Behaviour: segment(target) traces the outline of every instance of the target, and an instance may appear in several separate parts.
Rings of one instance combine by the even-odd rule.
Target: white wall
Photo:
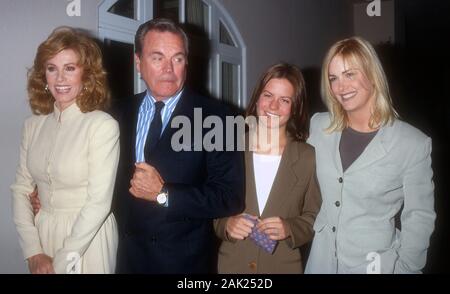
[[[28,271],[22,256],[11,214],[11,193],[9,187],[14,180],[15,171],[18,160],[18,152],[20,141],[22,125],[25,118],[31,114],[27,103],[26,80],[27,68],[31,67],[37,47],[51,32],[56,26],[67,25],[85,29],[93,32],[97,32],[97,6],[100,0],[80,0],[81,8],[81,16],[69,17],[66,13],[66,6],[71,2],[64,0],[1,0],[0,5],[0,34],[1,38],[0,49],[0,149],[0,237],[0,273],[24,273]]]

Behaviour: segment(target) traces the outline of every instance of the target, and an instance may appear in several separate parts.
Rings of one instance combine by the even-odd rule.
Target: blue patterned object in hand
[[[273,254],[274,251],[277,244],[277,241],[273,240],[270,239],[268,235],[262,232],[261,232],[256,228],[257,220],[248,215],[244,215],[245,218],[253,222],[255,225],[252,229],[252,231],[249,236],[256,245],[261,247],[263,249],[269,254]]]

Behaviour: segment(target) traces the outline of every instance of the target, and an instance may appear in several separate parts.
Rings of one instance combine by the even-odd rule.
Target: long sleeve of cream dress
[[[82,113],[75,103],[60,113],[55,106],[55,111],[48,115],[32,116],[25,122],[18,166],[15,183],[11,187],[13,194],[13,215],[25,259],[40,253],[45,253],[53,258],[53,265],[56,273],[113,273],[115,268],[118,237],[116,222],[110,210],[119,154],[119,129],[116,121],[106,113],[99,111]],[[42,208],[34,217],[28,196],[37,185]]]

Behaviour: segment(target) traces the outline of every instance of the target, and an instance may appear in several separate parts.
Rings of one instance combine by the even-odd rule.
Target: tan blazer
[[[313,236],[313,224],[321,204],[321,199],[315,169],[315,159],[314,148],[305,143],[289,140],[282,157],[266,206],[261,214],[258,207],[253,166],[253,152],[245,152],[246,176],[246,208],[244,212],[264,218],[278,216],[287,221],[292,236],[279,242],[272,255],[267,253],[254,244],[252,240],[248,238],[244,240],[234,240],[228,236],[225,229],[227,218],[217,219],[214,223],[215,230],[218,237],[223,240],[219,250],[218,273],[302,273],[303,271],[299,247],[311,240]]]

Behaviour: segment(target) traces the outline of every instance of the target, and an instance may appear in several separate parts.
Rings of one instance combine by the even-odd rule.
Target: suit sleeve
[[[411,162],[406,170],[403,181],[404,201],[404,207],[401,216],[400,246],[398,250],[398,259],[395,264],[394,273],[420,273],[422,268],[425,266],[430,237],[434,229],[434,223],[436,215],[434,209],[434,185],[432,180],[433,174],[431,166],[431,139],[427,138],[422,144],[419,144]]]
[[[214,222],[214,229],[217,237],[222,240],[230,242],[235,243],[237,240],[229,236],[226,231],[226,224],[229,218],[230,217],[224,217],[226,218],[215,219]]]
[[[312,153],[312,159],[310,176],[306,192],[304,198],[303,207],[300,208],[301,214],[295,217],[285,219],[289,227],[291,235],[286,241],[291,248],[297,248],[307,243],[312,240],[314,234],[313,225],[316,217],[320,209],[321,203],[322,201],[318,182],[316,174],[315,161],[314,153]]]
[[[199,219],[211,219],[224,217],[240,213],[244,208],[244,204],[243,181],[244,177],[243,170],[243,156],[241,152],[229,151],[215,151],[211,152],[207,152],[206,161],[207,176],[202,185],[197,186],[185,184],[167,183],[165,185],[169,193],[169,197],[168,218],[176,220],[188,218]]]
[[[81,210],[72,228],[71,234],[64,240],[64,244],[62,248],[56,252],[53,262],[54,268],[56,273],[66,273],[69,262],[73,262],[68,257],[75,253],[82,257],[100,228],[110,213],[113,190],[119,156],[119,131],[117,123],[114,119],[109,118],[99,123],[90,135],[89,143],[88,168],[88,185],[87,189],[88,195],[87,201]]]
[[[204,150],[204,168],[206,176],[199,184],[194,185],[175,183],[166,183],[165,185],[169,193],[169,204],[167,217],[172,220],[195,219],[213,219],[225,217],[238,214],[244,210],[244,156],[243,151],[237,150],[237,137],[234,137],[233,142],[226,140],[226,127],[224,127],[223,135],[223,151],[216,150],[210,151]],[[218,112],[221,117],[224,126],[226,111]],[[237,132],[233,133],[237,136]]]
[[[22,140],[20,149],[19,162],[14,183],[11,187],[13,194],[13,217],[19,236],[19,240],[25,260],[32,256],[43,253],[37,228],[35,227],[34,220],[34,216],[28,195],[34,190],[35,184],[27,166],[27,161],[30,136],[30,122],[28,119],[24,124]]]

